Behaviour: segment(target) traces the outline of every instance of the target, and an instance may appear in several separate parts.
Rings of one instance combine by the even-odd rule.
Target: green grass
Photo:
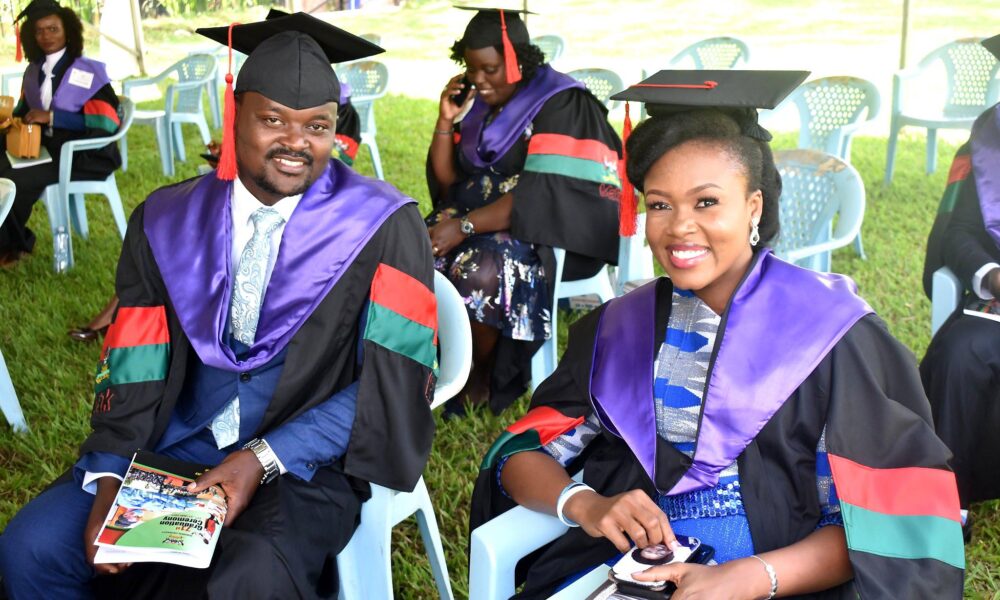
[[[67,327],[84,322],[107,300],[120,242],[105,201],[95,197],[87,200],[92,232],[90,241],[74,237],[77,267],[61,277],[51,272],[52,247],[44,208],[39,203],[30,223],[39,238],[36,252],[12,270],[0,272],[0,322],[9,324],[0,330],[0,343],[32,431],[21,437],[0,426],[0,525],[5,524],[18,508],[74,462],[78,443],[87,435],[91,382],[99,347],[71,341],[65,334]],[[930,176],[923,174],[923,137],[901,141],[895,182],[890,189],[881,188],[885,139],[860,136],[854,144],[853,162],[863,175],[868,193],[868,207],[863,232],[869,259],[861,262],[848,247],[834,254],[834,269],[854,276],[865,296],[889,324],[894,334],[920,357],[928,344],[929,305],[920,285],[924,246],[954,147],[944,143],[940,149],[941,170]],[[459,597],[467,597],[468,504],[478,463],[491,441],[526,405],[524,400],[502,418],[481,412],[460,422],[440,423],[425,479],[434,500],[454,588]],[[429,209],[423,171],[425,152],[434,125],[435,107],[431,101],[391,95],[378,104],[379,142],[387,178],[420,202],[423,212]],[[974,507],[978,525],[975,542],[968,548],[967,596],[1000,598],[1000,504],[988,503]],[[409,522],[395,529],[393,548],[394,582],[400,598],[432,598],[433,581],[415,525]],[[151,128],[138,126],[129,135],[130,169],[118,178],[127,213],[152,190],[168,182],[161,173]],[[194,175],[198,159],[178,164],[178,179]],[[775,148],[792,147],[796,139],[788,133],[776,137]],[[367,152],[361,149],[357,167],[366,174],[372,173]],[[188,131],[188,156],[197,156],[196,134]]]
[[[748,0],[720,3],[635,1],[609,11],[607,1],[579,0],[570,3],[553,0],[532,0],[531,31],[535,34],[558,32],[567,40],[568,51],[557,67],[611,66],[629,80],[643,67],[662,67],[668,57],[693,40],[710,35],[735,34],[750,42],[754,67],[810,68],[817,74],[851,71],[878,82],[887,106],[889,75],[897,62],[900,2]],[[40,238],[35,254],[10,271],[0,271],[0,343],[32,432],[19,437],[0,423],[0,528],[26,502],[71,464],[88,429],[92,377],[100,348],[71,341],[65,334],[68,327],[86,322],[105,302],[111,290],[120,240],[104,200],[88,199],[91,240],[74,239],[77,267],[61,277],[51,272],[52,248],[44,207],[39,204],[30,223]],[[885,318],[894,334],[920,358],[929,342],[929,304],[920,287],[924,247],[955,147],[943,142],[939,150],[940,171],[927,177],[923,172],[924,136],[916,129],[900,141],[896,177],[892,188],[881,187],[886,140],[879,137],[858,137],[854,143],[853,162],[864,178],[869,198],[863,232],[868,261],[859,260],[849,247],[834,253],[834,270],[854,276],[867,300]],[[379,142],[386,178],[429,210],[423,163],[436,116],[435,102],[423,99],[435,96],[454,66],[447,60],[447,46],[462,33],[468,14],[450,9],[444,0],[409,1],[403,8],[337,14],[332,21],[354,32],[381,31],[392,73],[392,88],[407,95],[391,95],[378,103]],[[440,423],[426,478],[435,506],[456,596],[467,597],[468,504],[478,463],[493,438],[526,406],[524,399],[500,419],[480,412],[460,422]],[[912,3],[911,61],[951,38],[1000,32],[1000,16],[988,0],[959,0],[947,3]],[[154,74],[190,49],[209,45],[191,32],[197,27],[253,20],[265,12],[256,7],[232,13],[146,21],[147,63]],[[968,548],[967,598],[1000,598],[1000,502],[975,505],[976,539]],[[433,582],[415,524],[407,523],[394,529],[393,572],[398,598],[434,598]],[[130,169],[117,180],[128,213],[153,189],[170,182],[162,176],[151,127],[135,127],[129,135]],[[194,132],[187,130],[189,162],[177,165],[177,180],[195,175],[199,149]],[[794,135],[778,134],[775,148],[793,147]],[[358,158],[359,171],[373,173],[364,147]],[[10,40],[2,40],[0,56],[13,56]],[[87,48],[96,47],[92,34]]]

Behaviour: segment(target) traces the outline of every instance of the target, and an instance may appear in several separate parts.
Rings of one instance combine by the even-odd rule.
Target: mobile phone
[[[612,568],[609,576],[623,593],[633,594],[643,598],[654,598],[661,599],[669,596],[676,588],[673,584],[665,581],[647,582],[636,581],[630,576],[634,573],[657,565],[688,562],[700,562],[706,559],[699,538],[684,536],[677,536],[680,547],[672,551],[664,545],[653,545],[642,549],[634,548],[625,554]]]
[[[473,88],[473,85],[467,76],[463,76],[460,82],[464,87],[455,95],[451,96],[451,101],[456,105],[460,107],[464,105]]]

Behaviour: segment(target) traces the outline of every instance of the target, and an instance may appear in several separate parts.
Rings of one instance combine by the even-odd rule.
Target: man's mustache
[[[272,149],[268,152],[265,158],[269,160],[278,157],[293,159],[302,159],[307,165],[311,166],[314,160],[311,153],[303,151],[295,151],[284,147]]]

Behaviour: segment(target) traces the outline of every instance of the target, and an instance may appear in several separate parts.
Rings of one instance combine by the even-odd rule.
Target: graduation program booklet
[[[996,299],[984,300],[977,298],[972,298],[964,309],[964,313],[968,315],[1000,321],[1000,303]]]
[[[137,451],[95,543],[99,546],[94,563],[162,562],[197,568],[208,568],[228,510],[224,493],[217,485],[197,494],[188,491],[185,487],[210,467],[179,461],[149,452]]]

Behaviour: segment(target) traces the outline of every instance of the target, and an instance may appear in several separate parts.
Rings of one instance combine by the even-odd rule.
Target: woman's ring
[[[434,246],[433,245],[432,250],[435,254],[439,251],[439,248],[436,246]]]

